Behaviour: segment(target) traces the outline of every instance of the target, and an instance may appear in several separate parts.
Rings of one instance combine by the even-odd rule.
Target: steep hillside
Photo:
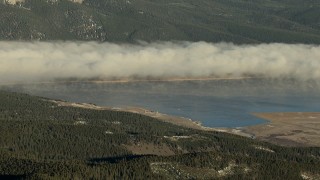
[[[277,146],[238,136],[223,133],[195,130],[177,126],[145,116],[132,113],[106,110],[88,109],[77,107],[70,107],[60,106],[48,99],[1,91],[0,93],[0,178],[29,179],[216,179],[299,179],[307,177],[316,179],[320,177],[320,148],[290,148]]]
[[[5,40],[94,40],[101,41],[134,42],[138,40],[150,41],[165,40],[177,40],[218,42],[225,41],[239,43],[282,42],[293,43],[320,43],[320,1],[310,0],[271,0],[267,1],[257,0],[178,0],[174,1],[164,0],[157,1],[151,0],[85,0],[81,3],[76,3],[66,0],[49,1],[43,0],[36,1],[32,0],[27,0],[16,5],[0,4],[0,39]]]

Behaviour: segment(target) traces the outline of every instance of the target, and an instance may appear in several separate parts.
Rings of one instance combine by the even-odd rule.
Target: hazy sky
[[[174,43],[168,42],[150,43],[142,43],[138,45],[86,42],[0,42],[0,83],[4,83],[36,81],[49,81],[58,78],[125,78],[129,77],[150,78],[189,77],[225,76],[240,77],[247,74],[260,75],[274,78],[289,77],[297,78],[303,80],[320,78],[320,46],[304,45],[274,44],[248,45],[236,45],[225,43],[220,43],[216,44],[201,42],[194,43],[188,42],[182,42]]]

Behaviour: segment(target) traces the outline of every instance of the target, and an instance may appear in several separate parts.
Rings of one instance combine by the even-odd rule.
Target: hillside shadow
[[[129,161],[142,158],[145,157],[155,157],[155,155],[127,155],[123,156],[110,157],[102,158],[95,158],[89,159],[88,163],[89,165],[93,165],[101,163],[118,163],[122,161]]]

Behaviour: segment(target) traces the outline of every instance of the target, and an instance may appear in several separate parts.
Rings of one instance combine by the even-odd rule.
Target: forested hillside
[[[295,148],[281,147],[238,136],[216,132],[210,132],[190,129],[166,123],[149,117],[127,112],[104,110],[98,110],[61,106],[47,99],[21,94],[0,91],[0,178],[43,179],[53,178],[60,179],[143,179],[211,179],[215,178],[230,179],[294,179],[305,177],[320,178],[320,148]]]
[[[307,43],[320,44],[320,3],[316,0],[231,0],[160,0],[156,1],[152,0],[86,0],[81,4],[63,0],[52,1],[42,0],[26,0],[25,2],[17,5],[0,4],[0,40],[89,40],[119,42],[134,42],[138,40],[149,41],[160,41],[177,40],[218,42],[223,41],[238,43],[282,42],[291,43]]]

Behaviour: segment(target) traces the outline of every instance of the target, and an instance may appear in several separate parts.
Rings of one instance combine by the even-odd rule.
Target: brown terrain
[[[149,143],[144,143],[140,142],[140,143],[128,145],[124,145],[126,148],[134,154],[139,155],[144,155],[149,154],[163,156],[168,156],[173,155],[176,153],[170,149],[171,148],[166,145],[167,144],[157,145]]]
[[[280,113],[259,113],[253,114],[257,117],[265,119],[269,121],[269,123],[260,125],[250,126],[243,129],[243,132],[248,133],[254,135],[256,139],[265,141],[280,145],[289,146],[311,146],[320,147],[320,112],[284,112]]]

